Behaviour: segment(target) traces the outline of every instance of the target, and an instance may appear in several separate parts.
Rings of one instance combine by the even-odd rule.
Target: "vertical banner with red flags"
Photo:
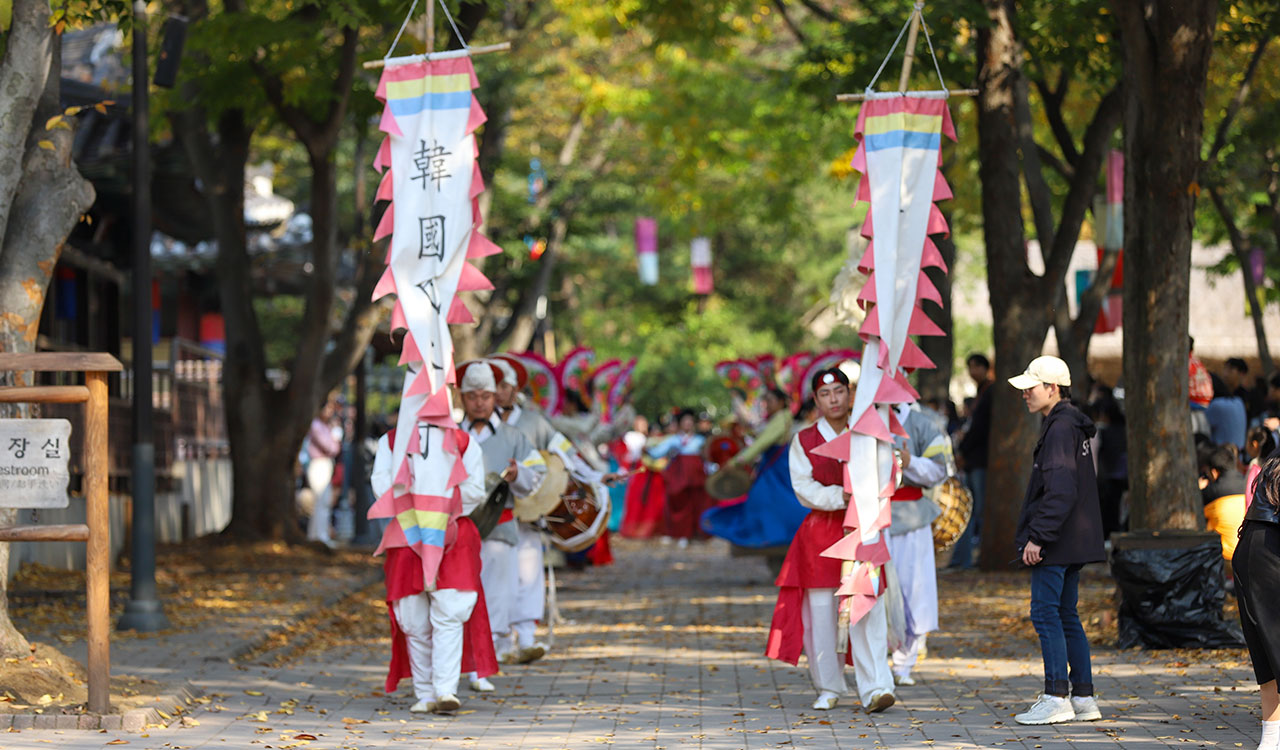
[[[635,240],[639,277],[642,284],[653,286],[658,283],[659,276],[657,246],[657,225],[655,219],[648,217],[641,217],[636,219],[635,226]]]
[[[1094,333],[1107,333],[1120,329],[1122,322],[1124,216],[1123,207],[1124,181],[1124,156],[1122,151],[1113,148],[1108,155],[1106,169],[1106,187],[1105,202],[1100,207],[1095,200],[1095,218],[1100,225],[1096,238],[1099,266],[1105,253],[1117,253],[1116,267],[1106,296],[1103,300]]]
[[[691,242],[691,264],[694,293],[700,295],[709,295],[713,292],[712,255],[710,238],[704,237],[696,237]]]
[[[476,162],[477,148],[473,133],[486,119],[472,92],[478,85],[470,57],[463,56],[385,67],[375,93],[384,106],[379,129],[386,134],[373,165],[384,173],[375,200],[390,201],[374,235],[375,241],[390,237],[386,270],[374,291],[374,299],[395,294],[390,330],[404,333],[400,364],[406,366],[398,424],[417,428],[397,430],[393,447],[394,484],[370,509],[369,518],[391,518],[378,550],[408,545],[421,557],[427,591],[433,589],[446,540],[462,509],[457,486],[463,479],[459,433],[451,417],[448,386],[455,382],[454,355],[449,325],[474,322],[457,292],[493,288],[470,260],[500,252],[500,248],[476,231],[481,222],[477,198],[485,188]]]
[[[942,300],[923,269],[933,266],[946,270],[944,261],[929,235],[948,232],[947,222],[934,202],[952,197],[951,191],[939,168],[942,135],[956,139],[944,92],[868,94],[858,116],[855,135],[859,142],[851,166],[862,175],[856,200],[871,204],[861,234],[871,240],[858,268],[869,277],[857,301],[868,311],[858,335],[864,342],[859,380],[854,394],[850,429],[814,452],[844,462],[844,487],[851,497],[844,521],[846,536],[821,555],[846,561],[838,594],[842,599],[842,622],[855,623],[870,610],[887,587],[883,564],[888,560],[886,536],[891,517],[889,501],[901,479],[893,450],[893,437],[907,434],[891,407],[919,399],[906,374],[915,369],[934,366],[911,336],[944,334],[923,312],[922,299]]]

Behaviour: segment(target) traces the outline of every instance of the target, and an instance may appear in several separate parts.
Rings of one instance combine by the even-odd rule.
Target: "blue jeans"
[[[968,525],[955,542],[949,568],[972,568],[974,539],[980,535],[985,496],[987,468],[982,468],[970,468],[965,471],[965,483],[972,497],[972,512]]]
[[[1044,693],[1061,697],[1069,694],[1080,697],[1093,695],[1089,645],[1077,612],[1078,584],[1081,565],[1049,565],[1041,564],[1031,568],[1031,591],[1030,618],[1040,639],[1045,677]]]

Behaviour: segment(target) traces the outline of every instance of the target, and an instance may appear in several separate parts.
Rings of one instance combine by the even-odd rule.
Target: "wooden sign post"
[[[87,541],[86,559],[88,660],[88,711],[99,715],[110,711],[109,666],[109,575],[110,561],[108,501],[108,404],[107,373],[122,371],[122,365],[115,357],[104,353],[69,354],[57,353],[0,353],[0,371],[84,372],[85,385],[0,387],[0,403],[85,403],[84,466],[84,491],[86,499],[86,524],[0,526],[0,541]],[[4,495],[0,492],[0,507],[16,507]]]

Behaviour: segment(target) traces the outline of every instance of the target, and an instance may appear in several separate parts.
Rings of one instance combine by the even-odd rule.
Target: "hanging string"
[[[394,51],[412,16],[417,4],[417,0],[413,0],[411,7],[405,17],[401,27],[395,37],[390,48],[384,57],[384,61],[390,59]]]
[[[923,2],[916,2],[911,13],[871,81],[865,89],[865,93],[869,95],[873,93],[874,86],[893,55],[915,16],[919,15],[921,25],[923,29],[930,54],[943,91],[948,92],[941,72],[939,63],[932,45],[927,25],[923,17]]]
[[[903,36],[909,28],[912,19],[919,10],[913,10],[907,21],[903,26],[889,51],[882,62],[879,68],[866,88],[866,93],[871,95],[873,88],[879,77],[887,65]]]
[[[470,48],[457,26],[451,13],[447,5],[444,0],[439,0],[441,7],[444,11],[447,19],[463,49],[469,51]]]
[[[925,35],[927,44],[931,55],[940,84],[941,89],[945,95],[949,93],[941,72],[939,63],[933,48],[930,37],[927,24],[921,14],[921,25]]]

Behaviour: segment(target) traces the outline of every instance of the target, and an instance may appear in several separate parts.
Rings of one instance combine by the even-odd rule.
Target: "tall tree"
[[[1188,400],[1189,296],[1192,235],[1199,184],[1206,86],[1218,7],[1217,0],[1113,0],[1111,5],[1120,24],[1124,41],[1125,137],[1126,169],[1125,231],[1126,265],[1124,296],[1124,364],[1130,480],[1131,529],[1198,528],[1200,515],[1191,478],[1195,476]]]
[[[343,310],[335,274],[346,243],[339,233],[338,178],[334,157],[353,95],[371,96],[367,81],[356,78],[362,30],[389,13],[378,3],[292,6],[286,3],[227,0],[214,12],[204,0],[188,0],[181,5],[196,21],[193,55],[204,63],[184,80],[184,94],[170,101],[171,121],[206,195],[219,246],[217,270],[221,307],[227,323],[227,355],[224,384],[233,471],[233,513],[227,533],[236,538],[299,538],[292,480],[296,454],[317,408],[361,358],[381,313],[369,300],[381,269],[378,254],[366,251],[357,258],[358,276]],[[307,277],[300,282],[306,307],[297,328],[296,350],[282,388],[268,377],[265,341],[255,305],[253,265],[247,248],[244,219],[244,172],[257,128],[282,127],[303,146],[307,156],[312,237]],[[232,50],[252,50],[247,55],[227,54]]]
[[[1118,89],[1097,84],[1079,95],[1080,102],[1068,102],[1068,88],[1087,59],[1054,54],[1055,47],[1064,37],[1036,38],[1037,45],[1028,53],[1012,0],[984,0],[989,23],[979,31],[979,172],[982,182],[983,235],[986,242],[988,279],[994,324],[996,378],[993,394],[987,489],[982,538],[982,567],[995,570],[1007,559],[1007,544],[1013,538],[1038,424],[1026,410],[1019,393],[1005,381],[1042,352],[1048,330],[1053,326],[1077,382],[1083,385],[1088,375],[1084,357],[1098,307],[1084,308],[1074,321],[1067,311],[1066,276],[1086,214],[1095,193],[1103,160],[1121,116],[1121,101]],[[1096,2],[1041,9],[1075,30],[1103,23]],[[1024,184],[1044,264],[1043,274],[1034,274],[1028,264],[1022,206]],[[1057,149],[1049,149],[1037,140],[1029,90],[1035,83]],[[1089,112],[1080,144],[1066,114],[1070,110]],[[1089,292],[1098,302],[1111,274],[1105,265]],[[1052,176],[1063,189],[1055,220]],[[1031,24],[1039,30],[1055,24]],[[1027,58],[1036,61],[1028,71]]]
[[[3,56],[0,60],[0,207],[0,351],[32,352],[49,282],[67,236],[94,200],[94,191],[72,162],[73,129],[60,105],[60,33],[67,23],[61,12],[55,18],[48,0],[15,0],[7,28],[0,27]],[[27,642],[11,623],[7,607],[7,575],[0,576],[0,656],[27,656]],[[13,525],[17,519],[16,509],[0,509],[0,526]],[[0,572],[8,570],[9,544],[0,542]],[[21,384],[23,373],[13,374]]]

